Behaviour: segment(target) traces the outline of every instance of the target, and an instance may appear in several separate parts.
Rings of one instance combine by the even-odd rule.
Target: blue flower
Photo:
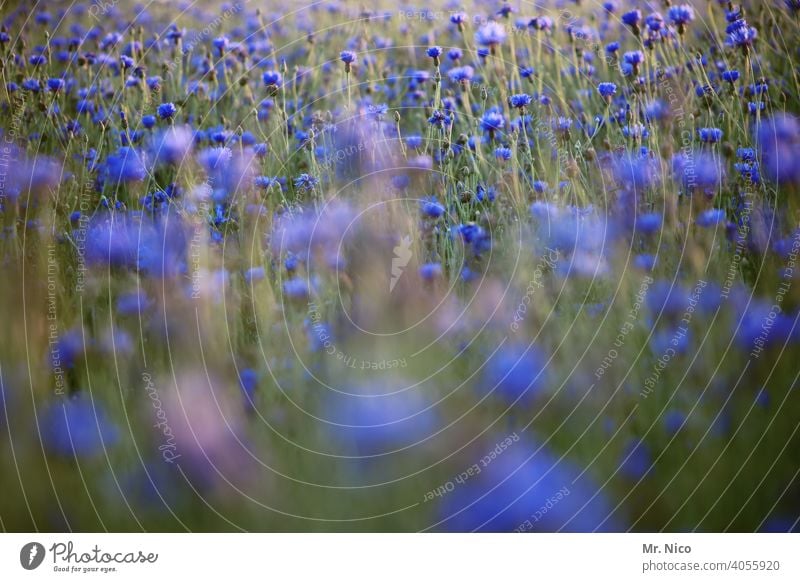
[[[388,454],[398,449],[415,445],[436,431],[441,421],[433,405],[421,390],[378,381],[369,384],[358,384],[343,391],[330,391],[324,402],[324,414],[330,436],[340,451],[363,456],[376,456]],[[374,362],[377,370],[386,362]]]
[[[250,368],[245,368],[240,371],[239,378],[239,384],[242,394],[245,408],[251,411],[255,409],[255,397],[258,386],[259,379],[258,372]]]
[[[496,188],[493,186],[485,187],[481,184],[479,184],[476,189],[476,199],[480,202],[493,202],[496,197]]]
[[[419,269],[419,273],[421,278],[427,281],[435,280],[441,277],[442,273],[442,267],[440,263],[427,263],[422,265]]]
[[[733,84],[740,78],[740,74],[738,70],[727,70],[722,73],[722,79],[725,81]]]
[[[175,165],[182,164],[190,155],[193,144],[193,132],[187,127],[170,127],[153,136],[150,145],[150,151],[157,164],[164,165]]]
[[[115,186],[120,183],[129,182],[143,181],[146,175],[145,162],[144,154],[136,149],[126,146],[118,149],[115,153],[108,156],[105,163],[105,170],[104,175],[105,179]]]
[[[504,26],[494,21],[490,21],[482,26],[475,34],[475,40],[477,44],[484,46],[492,47],[504,43],[507,37],[507,33]]]
[[[641,51],[631,51],[624,53],[623,58],[624,62],[635,67],[644,62],[644,53]]]
[[[622,14],[621,19],[624,24],[630,27],[638,27],[638,25],[642,19],[642,14],[640,10],[636,9]]]
[[[60,78],[50,78],[47,82],[48,89],[52,92],[57,92],[64,88],[65,84],[64,79]]]
[[[36,13],[35,18],[35,23],[42,25],[46,25],[50,23],[52,19],[52,15],[49,12],[41,11]]]
[[[507,161],[511,159],[513,153],[511,149],[506,147],[497,147],[495,150],[495,156],[498,160]]]
[[[723,137],[723,131],[718,128],[700,128],[698,131],[701,140],[705,143],[717,143],[721,141]]]
[[[28,78],[22,81],[22,87],[24,90],[36,93],[40,90],[40,84],[38,80]]]
[[[748,25],[744,19],[737,19],[726,28],[727,38],[726,43],[730,46],[740,48],[744,51],[748,51],[755,41],[758,34],[756,29]]]
[[[530,105],[532,100],[531,96],[525,93],[517,94],[511,96],[509,100],[512,107],[520,109],[524,108]]]
[[[291,279],[286,280],[283,284],[283,291],[286,297],[292,300],[304,300],[308,299],[310,292],[308,284],[304,279],[296,277]]]
[[[548,31],[552,30],[553,26],[553,22],[551,18],[546,16],[541,16],[533,18],[529,21],[528,26],[536,30],[543,31]]]
[[[70,398],[59,399],[49,404],[39,416],[39,430],[41,431],[43,443],[48,453],[67,459],[72,459],[77,457],[88,458],[99,455],[118,441],[118,430],[108,419],[102,405],[81,395]]]
[[[460,67],[456,67],[448,71],[448,76],[451,82],[456,83],[465,83],[471,81],[474,75],[474,69],[470,66],[462,66]]]
[[[725,222],[726,218],[726,214],[724,209],[710,209],[700,213],[696,220],[697,225],[704,228],[709,228],[717,225],[717,224]]]
[[[609,99],[614,96],[617,92],[617,85],[613,83],[607,82],[603,82],[598,85],[598,91],[601,96],[607,99]]]
[[[663,420],[664,428],[669,436],[675,436],[685,424],[687,420],[686,415],[680,411],[675,409],[672,409],[663,415]]]
[[[486,454],[477,461],[480,472],[456,487],[442,498],[438,514],[445,530],[452,532],[594,532],[623,531],[623,521],[615,513],[614,504],[586,472],[567,459],[545,447],[513,433],[512,435],[501,435],[484,447]],[[485,454],[479,448],[478,457]]]
[[[488,110],[482,117],[480,122],[482,130],[492,133],[502,130],[505,124],[505,118],[501,112],[494,110]]]
[[[423,139],[421,135],[415,135],[410,135],[405,138],[406,146],[412,149],[419,149],[423,143]]]
[[[534,192],[541,194],[546,193],[549,189],[549,185],[544,181],[540,180],[536,180],[533,184]]]
[[[251,284],[262,280],[265,278],[266,274],[264,267],[250,267],[244,274],[244,278],[246,283]]]
[[[297,188],[309,191],[313,189],[317,184],[319,180],[313,176],[307,173],[303,173],[298,176],[294,181],[294,186]]]
[[[357,59],[356,52],[345,50],[340,53],[340,60],[347,65],[351,65],[355,63]]]
[[[262,78],[264,85],[271,87],[280,87],[283,81],[281,73],[274,71],[268,71],[263,73]]]
[[[439,218],[444,214],[445,210],[444,206],[434,197],[431,197],[421,201],[420,206],[423,215],[429,218]]]
[[[710,195],[714,194],[724,178],[725,173],[718,158],[706,152],[691,151],[680,153],[673,157],[672,164],[673,172],[676,178],[688,193],[697,190],[703,191]]]
[[[167,120],[172,118],[176,114],[177,110],[176,106],[172,103],[168,102],[169,103],[163,103],[157,107],[157,112],[158,116],[163,120]]]
[[[643,441],[635,440],[630,440],[626,445],[620,459],[619,471],[625,477],[631,480],[639,481],[650,471],[652,464],[652,458],[649,448]]]
[[[118,298],[116,304],[117,314],[120,316],[141,316],[152,304],[146,293],[140,290],[122,294]]]
[[[521,344],[502,345],[486,362],[483,369],[483,376],[480,384],[481,391],[492,394],[509,404],[528,405],[532,403],[546,386],[549,379],[546,356],[535,346],[528,346]]]
[[[655,256],[650,254],[639,254],[634,257],[633,264],[635,268],[640,269],[647,272],[650,272],[654,270],[657,261]]]
[[[796,117],[786,114],[778,114],[763,121],[755,132],[764,175],[769,180],[779,185],[785,185],[800,184],[800,132],[800,122]]]
[[[645,234],[652,234],[659,231],[661,229],[662,219],[661,215],[657,213],[646,213],[639,216],[636,221],[636,229]]]
[[[439,59],[443,52],[441,47],[437,46],[431,46],[426,51],[426,55],[436,60]]]

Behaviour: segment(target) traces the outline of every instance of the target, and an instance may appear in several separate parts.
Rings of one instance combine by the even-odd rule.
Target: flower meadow
[[[800,519],[800,68],[800,3],[793,1],[444,1],[426,5],[325,0],[305,5],[258,1],[32,1],[0,4],[0,275],[0,525],[4,531],[432,531],[446,532],[795,531]]]

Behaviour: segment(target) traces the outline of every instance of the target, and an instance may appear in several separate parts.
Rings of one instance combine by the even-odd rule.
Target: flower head
[[[480,45],[492,48],[505,42],[507,37],[507,33],[504,26],[494,21],[490,21],[482,26],[475,34],[475,42]]]
[[[177,111],[176,107],[173,103],[169,102],[167,103],[163,103],[157,107],[157,112],[158,116],[163,120],[167,120],[172,118]]]

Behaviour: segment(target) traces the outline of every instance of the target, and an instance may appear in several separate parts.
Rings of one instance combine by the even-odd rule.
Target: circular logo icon
[[[43,545],[37,542],[30,542],[23,546],[20,552],[20,562],[23,568],[27,570],[33,570],[40,566],[44,560],[46,551]]]

